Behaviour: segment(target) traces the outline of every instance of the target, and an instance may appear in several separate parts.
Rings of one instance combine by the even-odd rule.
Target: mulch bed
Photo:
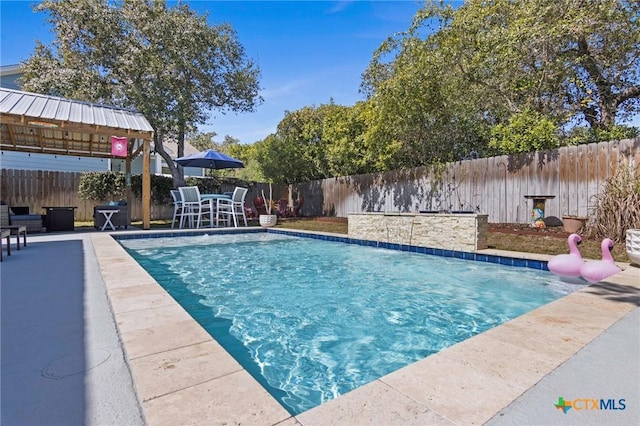
[[[563,227],[556,227],[536,228],[532,227],[528,224],[504,223],[489,223],[489,232],[496,232],[517,235],[535,235],[552,237],[564,239],[568,237],[569,233],[565,232]]]

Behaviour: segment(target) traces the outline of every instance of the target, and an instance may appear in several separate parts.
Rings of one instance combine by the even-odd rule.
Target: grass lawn
[[[498,227],[491,225],[487,237],[489,248],[504,250],[555,255],[559,254],[568,253],[567,234],[556,229],[551,229],[546,232],[536,232],[528,231],[521,226],[513,225],[506,225]],[[280,220],[275,228],[295,229],[311,231],[347,234],[347,224],[346,220],[327,218],[301,218]],[[584,239],[579,248],[583,257],[587,259],[601,259],[600,241]],[[629,262],[625,248],[624,243],[617,243],[614,248],[612,253],[615,260],[622,262]],[[151,229],[165,229],[170,228],[170,220],[151,222]],[[75,222],[76,229],[93,229],[93,222]],[[133,222],[132,226],[142,228],[142,222]],[[257,226],[257,221],[251,221],[251,225]]]

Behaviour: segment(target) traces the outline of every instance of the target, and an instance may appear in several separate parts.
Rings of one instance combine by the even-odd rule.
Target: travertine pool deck
[[[590,286],[385,376],[336,399],[293,417],[274,399],[164,291],[147,272],[142,269],[108,233],[92,233],[90,237],[134,384],[146,423],[150,425],[207,424],[313,425],[340,424],[404,425],[409,424],[480,424],[491,422],[508,424],[510,417],[525,425],[522,399],[575,359],[571,377],[578,378],[589,366],[579,360],[579,354],[597,343],[618,321],[638,311],[640,303],[640,268],[626,266],[625,270],[603,282]],[[549,400],[580,398],[627,398],[627,411],[603,413],[609,417],[590,417],[601,423],[632,424],[638,421],[640,392],[634,381],[624,384],[614,395],[606,377],[611,372],[603,371],[593,380],[602,380],[602,395],[564,395],[551,392]],[[613,367],[636,379],[640,373],[640,364],[637,353],[640,339],[636,314],[621,332],[635,353],[618,353],[617,347],[605,346],[604,355],[619,355],[624,363]],[[557,416],[558,424],[566,424],[569,419],[588,425],[590,419],[580,412],[569,418],[550,404],[542,407],[530,406],[533,412],[548,411]],[[481,253],[527,258],[533,258],[530,254],[485,250]],[[546,260],[550,256],[536,255],[535,259]],[[541,424],[532,417],[530,424]]]

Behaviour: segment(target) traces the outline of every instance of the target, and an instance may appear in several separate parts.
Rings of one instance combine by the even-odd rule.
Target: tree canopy
[[[571,141],[569,135],[563,139],[562,130],[585,124],[595,131],[615,132],[615,125],[640,111],[640,53],[639,2],[618,0],[560,0],[551,2],[544,0],[468,0],[458,9],[431,0],[417,14],[408,31],[383,43],[376,53],[363,79],[363,89],[377,106],[376,124],[392,134],[382,136],[397,141],[398,152],[409,151],[427,163],[435,159],[458,159],[473,153],[491,152],[492,147],[508,152],[513,144],[503,144],[497,137],[488,145],[492,127],[513,121],[516,116],[532,112],[554,124],[559,137],[551,137],[546,133],[520,149],[549,149]]]
[[[183,156],[185,135],[208,120],[212,111],[253,111],[261,101],[259,94],[259,67],[247,58],[234,30],[229,24],[209,25],[206,16],[199,16],[186,5],[180,3],[170,8],[163,0],[46,0],[36,5],[34,10],[48,12],[56,37],[51,47],[38,43],[33,55],[24,63],[23,87],[27,90],[136,109],[144,114],[154,128],[155,150],[166,160],[177,185],[184,181],[181,168],[175,166],[170,156],[165,152],[162,142],[168,138],[176,139],[178,146],[178,156]]]
[[[353,106],[323,105],[286,113],[276,133],[257,144],[258,161],[264,176],[277,181],[296,181],[414,167],[485,156],[551,149],[566,145],[638,136],[638,129],[620,125],[640,112],[640,2],[620,0],[468,0],[455,9],[450,3],[429,0],[416,15],[407,31],[390,37],[378,48],[363,75],[362,90],[367,99]]]
[[[286,112],[285,116],[279,124],[276,133],[255,144],[255,159],[262,176],[273,182],[288,183],[321,179],[334,176],[375,171],[375,165],[371,158],[373,151],[367,150],[363,143],[363,136],[366,125],[366,118],[364,112],[365,104],[359,103],[352,107],[342,106],[331,102],[317,106],[308,106],[292,112]]]
[[[213,142],[213,134],[195,135],[196,126],[208,120],[211,111],[253,111],[260,102],[258,65],[247,59],[232,27],[226,24],[211,26],[182,3],[170,8],[161,0],[44,0],[35,9],[49,12],[56,36],[53,46],[39,45],[25,65],[25,89],[134,108],[145,114],[156,131],[156,150],[164,157],[178,183],[183,177],[161,145],[165,138],[176,138],[181,156],[186,135],[244,161],[246,169],[232,171],[236,176],[286,183],[420,166],[490,155],[550,149],[566,145],[638,136],[638,129],[624,125],[640,113],[640,2],[628,0],[467,0],[456,8],[443,1],[428,0],[418,12],[407,31],[390,37],[376,50],[361,82],[365,100],[352,106],[336,105],[333,101],[286,112],[275,133],[252,145],[244,145],[229,135],[220,145]]]

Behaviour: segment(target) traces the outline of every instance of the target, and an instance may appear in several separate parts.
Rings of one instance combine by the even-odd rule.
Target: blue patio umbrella
[[[209,149],[197,153],[182,157],[176,158],[174,161],[178,164],[184,167],[196,167],[214,169],[239,168],[244,168],[243,162],[239,160],[214,150]]]

